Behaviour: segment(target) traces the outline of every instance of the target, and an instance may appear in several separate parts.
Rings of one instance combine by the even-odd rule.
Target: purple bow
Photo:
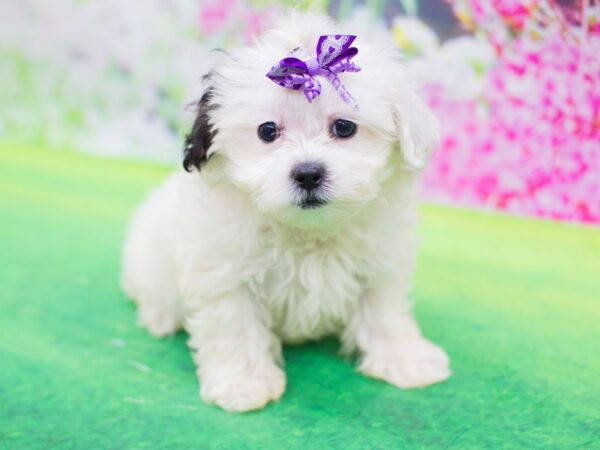
[[[306,97],[310,103],[321,93],[321,83],[314,77],[318,75],[326,77],[344,101],[352,106],[354,110],[359,110],[355,100],[343,85],[336,74],[344,72],[357,72],[362,70],[350,60],[359,52],[357,48],[350,46],[357,37],[352,35],[324,35],[319,38],[316,49],[317,58],[305,61],[292,57],[284,58],[265,75],[279,85],[288,89],[298,90],[303,88]]]

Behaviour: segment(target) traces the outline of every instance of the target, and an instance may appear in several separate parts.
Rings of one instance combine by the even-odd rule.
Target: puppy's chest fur
[[[263,233],[260,247],[257,251],[256,261],[260,261],[260,270],[256,271],[249,284],[251,290],[260,304],[268,310],[274,332],[286,342],[298,342],[338,332],[348,320],[360,300],[368,281],[372,266],[376,264],[364,240],[348,234],[319,240],[307,241],[296,239],[292,236],[278,235],[269,230]]]

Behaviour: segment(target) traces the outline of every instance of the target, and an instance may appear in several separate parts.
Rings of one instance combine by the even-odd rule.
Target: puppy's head
[[[360,50],[353,60],[362,70],[356,73],[341,73],[339,77],[360,108],[355,110],[345,103],[326,78],[317,77],[322,86],[321,94],[310,104],[301,90],[295,91],[277,85],[265,76],[271,67],[297,48],[313,59],[318,36],[342,32],[326,18],[295,13],[283,19],[277,28],[265,34],[253,47],[240,49],[224,55],[206,78],[207,88],[200,102],[197,119],[186,141],[184,165],[187,169],[215,170],[233,185],[249,194],[257,210],[287,225],[305,228],[322,228],[341,223],[379,195],[382,185],[404,165],[417,170],[423,167],[438,138],[436,119],[408,84],[398,53],[391,44],[373,41],[369,35],[358,35],[354,45]]]

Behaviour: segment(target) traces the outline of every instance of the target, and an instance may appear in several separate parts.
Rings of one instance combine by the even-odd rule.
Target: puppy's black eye
[[[332,124],[330,132],[333,136],[344,139],[350,138],[356,133],[357,127],[355,123],[351,121],[344,119],[338,119]]]
[[[278,126],[275,122],[270,121],[259,125],[257,132],[260,139],[266,142],[272,142],[278,138],[280,134]]]

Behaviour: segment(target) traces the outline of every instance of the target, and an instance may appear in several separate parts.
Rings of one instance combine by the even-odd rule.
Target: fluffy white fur
[[[418,387],[445,380],[450,374],[448,359],[444,351],[424,338],[412,316],[409,296],[415,261],[419,172],[438,140],[437,122],[407,82],[399,56],[391,44],[360,34],[355,43],[360,53],[353,59],[363,71],[339,76],[360,105],[360,111],[351,111],[325,79],[321,79],[323,93],[310,105],[300,91],[290,91],[278,86],[264,76],[270,67],[299,45],[313,53],[319,35],[345,32],[326,18],[292,13],[282,20],[277,29],[265,34],[254,46],[221,55],[208,81],[214,93],[208,119],[216,131],[207,162],[198,170],[176,173],[148,198],[136,212],[125,246],[122,283],[126,293],[139,304],[139,320],[154,336],[164,336],[186,327],[201,383],[200,397],[229,411],[254,410],[280,398],[286,385],[280,342],[296,343],[333,334],[340,335],[344,352],[359,354],[358,370],[403,388]],[[327,204],[317,209],[299,209],[290,174],[295,163],[318,160],[328,169]],[[358,133],[348,140],[332,138],[328,129],[336,117],[352,120],[358,124]],[[256,134],[259,123],[274,121],[282,127],[282,136],[273,143],[263,143]]]

